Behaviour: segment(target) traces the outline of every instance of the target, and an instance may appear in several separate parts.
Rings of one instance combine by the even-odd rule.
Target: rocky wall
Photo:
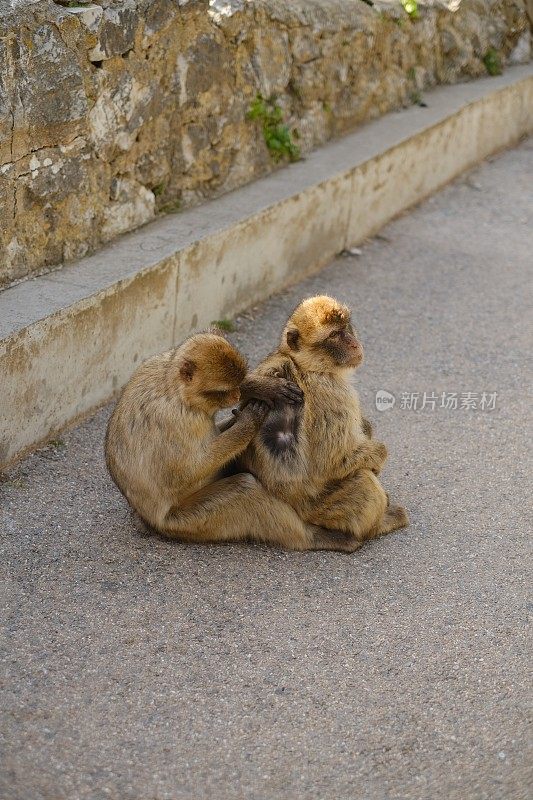
[[[157,213],[172,213],[228,191],[274,169],[286,155],[294,157],[363,122],[388,111],[421,100],[424,88],[476,77],[505,65],[529,60],[531,37],[525,0],[472,0],[419,4],[416,19],[408,15],[399,2],[351,0],[122,0],[64,4],[50,0],[0,0],[0,286],[81,256],[121,233],[150,221]],[[279,144],[280,117],[287,126],[285,147]]]

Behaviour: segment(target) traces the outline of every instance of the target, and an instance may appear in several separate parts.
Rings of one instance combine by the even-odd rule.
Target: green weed
[[[216,320],[211,322],[212,326],[228,333],[233,332],[236,330],[235,326],[232,320],[226,319],[222,319],[220,320]]]
[[[160,212],[167,214],[173,214],[177,213],[181,211],[181,200],[177,199],[167,203],[160,208]]]
[[[280,106],[273,100],[266,100],[260,95],[256,96],[246,117],[250,120],[261,122],[265,143],[273,160],[277,162],[286,158],[291,161],[297,161],[300,157],[300,149],[293,139],[294,135],[283,121],[283,112]]]
[[[483,58],[483,62],[487,71],[488,75],[494,76],[502,74],[502,64],[500,55],[497,50],[493,48],[489,48]]]
[[[427,103],[423,99],[421,94],[419,90],[413,90],[410,95],[410,99],[412,104],[417,105],[421,107],[427,107]]]

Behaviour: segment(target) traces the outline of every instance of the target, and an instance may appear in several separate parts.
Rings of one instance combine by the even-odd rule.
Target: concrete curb
[[[533,69],[530,65],[509,69],[503,76],[436,90],[427,96],[428,108],[414,108],[384,117],[313,153],[305,162],[300,162],[223,197],[177,215],[166,217],[117,241],[93,256],[0,293],[0,374],[2,378],[0,417],[0,467],[110,399],[142,360],[181,341],[188,333],[234,313],[320,268],[339,251],[373,234],[386,222],[490,154],[511,145],[533,129]]]

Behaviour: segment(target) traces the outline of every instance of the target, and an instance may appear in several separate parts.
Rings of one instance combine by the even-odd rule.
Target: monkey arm
[[[251,401],[233,420],[228,420],[228,426],[215,437],[209,451],[207,462],[209,466],[209,472],[218,472],[228,463],[244,451],[259,429],[266,415],[268,409],[263,403]]]

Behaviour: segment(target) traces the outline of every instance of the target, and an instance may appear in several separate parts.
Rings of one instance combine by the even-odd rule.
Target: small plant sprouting
[[[162,195],[165,189],[165,183],[161,183],[156,185],[151,189],[155,197]]]
[[[173,214],[177,213],[181,211],[181,200],[177,199],[164,204],[160,209],[161,213],[169,214]]]
[[[255,120],[261,122],[265,143],[275,163],[287,158],[291,161],[297,161],[300,157],[300,149],[293,139],[293,135],[287,125],[283,123],[283,112],[280,106],[273,100],[265,100],[261,95],[257,95],[251,106],[247,116],[248,120]]]
[[[420,91],[416,89],[410,93],[410,99],[412,104],[417,105],[421,107],[427,107],[427,103],[423,99]]]
[[[488,49],[483,58],[483,62],[487,71],[488,75],[494,76],[502,74],[502,64],[500,55],[496,49],[492,47]]]
[[[401,0],[402,5],[405,11],[411,19],[419,19],[419,13],[417,0]]]
[[[217,320],[212,322],[211,325],[216,328],[223,331],[230,333],[236,330],[235,326],[232,320],[226,319]]]

